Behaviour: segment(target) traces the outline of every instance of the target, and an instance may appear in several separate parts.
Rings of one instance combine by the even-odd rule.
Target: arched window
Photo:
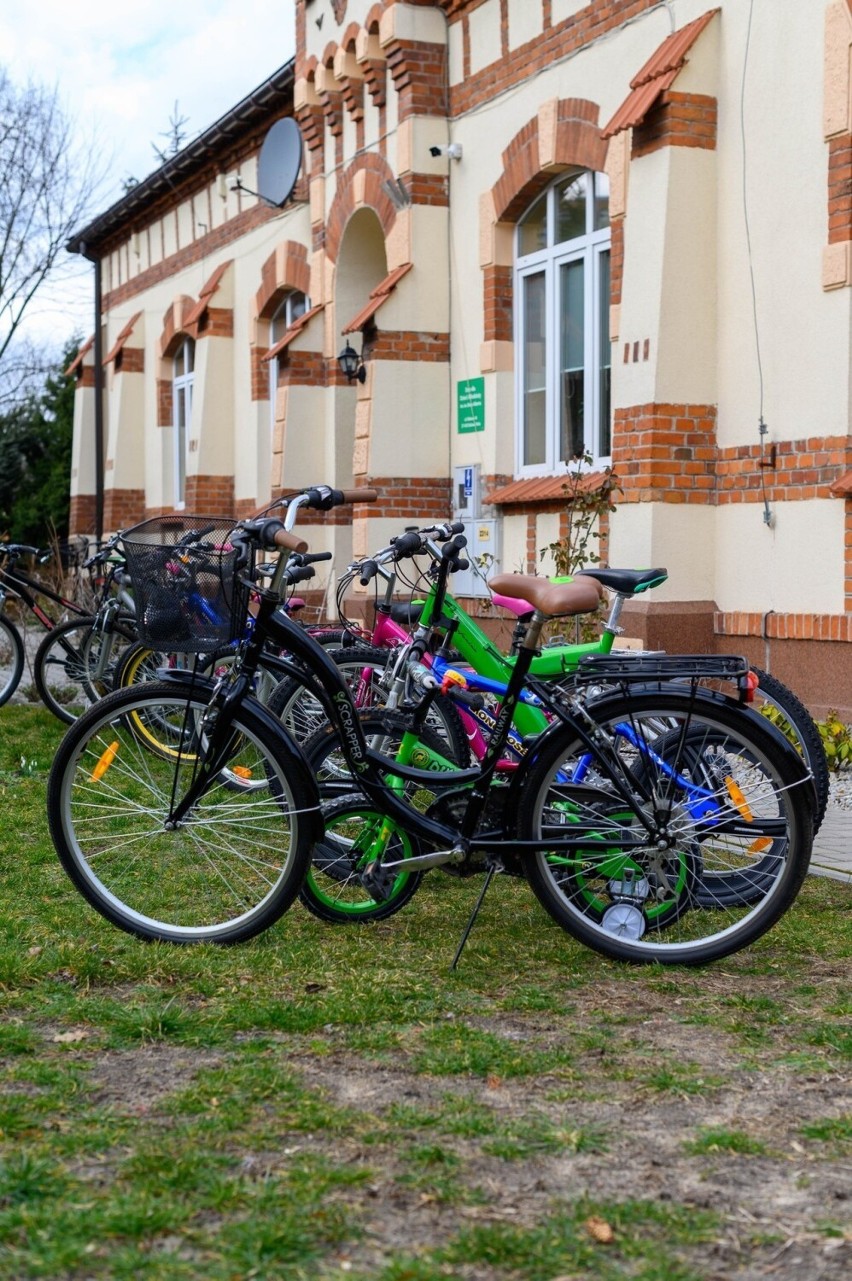
[[[173,361],[173,386],[174,504],[176,508],[183,508],[185,501],[186,484],[187,438],[191,419],[194,376],[194,364],[195,342],[186,338],[175,354]]]
[[[292,290],[283,299],[271,317],[269,325],[269,348],[274,347],[295,321],[312,307],[309,299],[302,291]],[[269,393],[271,422],[274,427],[276,397],[279,375],[279,356],[275,355],[268,363],[269,369]]]
[[[514,282],[516,351],[520,354],[517,383],[518,471],[525,474],[558,472],[573,458],[589,453],[595,461],[609,457],[611,446],[609,306],[610,288],[610,241],[607,175],[577,168],[561,175],[531,206],[517,226]]]

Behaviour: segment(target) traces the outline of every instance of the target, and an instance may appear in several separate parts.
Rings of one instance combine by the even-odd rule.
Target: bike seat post
[[[612,602],[609,614],[606,620],[603,624],[603,630],[614,635],[620,634],[622,630],[619,624],[620,617],[625,603],[628,598],[625,594],[617,592],[613,594]]]

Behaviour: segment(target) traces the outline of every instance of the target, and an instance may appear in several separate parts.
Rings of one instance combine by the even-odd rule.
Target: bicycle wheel
[[[814,818],[814,834],[818,831],[825,815],[830,791],[830,773],[819,731],[808,710],[791,690],[778,679],[754,666],[753,671],[760,681],[753,702],[754,708],[780,730],[802,757],[812,774],[817,803]]]
[[[44,705],[59,719],[70,724],[93,703],[112,690],[117,660],[122,652],[135,639],[131,624],[114,620],[108,629],[100,629],[94,616],[72,619],[58,625],[46,634],[38,648],[34,662],[34,682]]]
[[[335,662],[347,683],[360,711],[384,706],[387,695],[380,680],[393,656],[393,651],[376,647],[354,646],[328,652],[329,657]],[[269,709],[282,720],[286,728],[298,742],[303,742],[328,723],[328,717],[320,702],[310,690],[295,678],[287,678],[281,682],[269,701]],[[443,753],[460,767],[466,765],[471,757],[467,736],[457,710],[449,698],[440,696],[433,701],[426,722],[444,740]]]
[[[361,797],[353,794],[324,803],[322,807],[325,834],[313,848],[311,864],[299,893],[300,902],[315,916],[324,921],[343,924],[375,922],[395,914],[414,896],[422,880],[422,872],[384,871],[374,865],[379,847],[384,859],[395,861],[407,858],[420,851],[417,842],[394,824],[389,824],[390,837],[384,841],[382,834],[388,821]]]
[[[12,697],[20,682],[24,670],[25,654],[23,641],[16,627],[5,616],[0,615],[0,706],[4,705]]]
[[[734,706],[663,691],[607,699],[589,709],[605,739],[622,781],[624,796],[618,798],[605,767],[597,766],[570,728],[546,743],[531,768],[522,791],[517,834],[542,846],[527,862],[526,873],[535,893],[552,918],[584,944],[608,956],[627,961],[700,964],[725,956],[757,940],[793,903],[807,871],[812,840],[812,792],[797,757],[753,715]],[[749,891],[744,895],[713,894],[713,885],[730,886],[732,876]],[[548,839],[577,840],[576,849],[548,850]],[[693,778],[689,764],[701,759],[700,777]],[[688,744],[688,752],[675,749],[676,743]]]
[[[169,817],[203,763],[207,739],[199,731],[209,710],[203,695],[170,683],[153,683],[112,693],[78,720],[62,739],[48,783],[48,818],[53,841],[64,870],[89,903],[116,926],[142,938],[181,942],[233,943],[248,939],[270,926],[292,904],[309,864],[311,847],[320,830],[314,782],[306,768],[281,741],[275,723],[250,704],[243,705],[234,722],[226,771],[219,772],[184,819],[174,824]],[[170,724],[174,750],[165,754],[151,748],[137,726]],[[264,781],[264,785],[234,792],[226,783],[226,773]]]

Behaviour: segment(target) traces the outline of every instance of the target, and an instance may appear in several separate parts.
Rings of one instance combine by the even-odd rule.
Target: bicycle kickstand
[[[483,885],[472,912],[463,933],[450,968],[451,972],[456,969],[464,948],[472,930],[488,889],[495,875],[502,869],[497,862],[489,862]]]

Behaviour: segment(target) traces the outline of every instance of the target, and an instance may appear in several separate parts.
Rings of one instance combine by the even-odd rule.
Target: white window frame
[[[269,321],[269,346],[273,347],[284,335],[296,320],[312,308],[310,298],[299,290],[290,290],[280,302]],[[274,432],[276,402],[279,372],[279,355],[277,354],[268,361],[269,371],[268,395],[270,404],[270,430]]]
[[[186,480],[188,457],[188,440],[192,417],[193,393],[195,373],[195,341],[187,337],[182,343],[173,359],[172,395],[173,399],[173,493],[175,510],[182,510],[185,506]],[[181,405],[184,409],[182,422]]]
[[[584,450],[591,455],[594,465],[605,465],[611,457],[611,422],[601,423],[601,357],[607,356],[606,365],[611,365],[611,352],[603,350],[605,342],[609,346],[609,298],[601,299],[601,258],[611,250],[610,225],[595,230],[595,184],[607,176],[577,169],[589,175],[586,203],[586,230],[582,236],[554,245],[557,192],[567,178],[563,172],[546,190],[547,246],[524,256],[520,252],[522,219],[516,228],[514,278],[514,331],[516,359],[516,474],[520,477],[566,473],[571,460],[560,458],[560,374],[562,331],[559,294],[562,267],[578,260],[584,263]],[[545,457],[541,462],[525,463],[525,334],[524,281],[543,273],[545,278]],[[543,198],[539,195],[530,210]]]

